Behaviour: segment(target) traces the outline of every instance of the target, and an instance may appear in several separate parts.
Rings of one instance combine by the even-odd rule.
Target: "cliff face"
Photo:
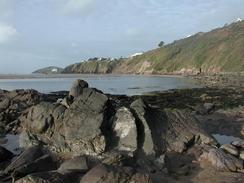
[[[199,33],[190,37],[173,42],[173,43],[157,49],[149,51],[139,56],[137,56],[127,60],[116,68],[116,71],[131,73],[137,73],[141,74],[145,73],[160,74],[178,73],[179,74],[185,73],[194,74],[200,72],[210,73],[227,72],[237,72],[244,71],[244,21],[240,21],[218,29],[213,30],[207,33]]]
[[[114,61],[113,61],[110,59],[102,59],[92,58],[94,59],[90,59],[87,61],[74,64],[71,65],[67,67],[63,70],[63,73],[76,73],[93,74],[105,74],[112,73],[112,72],[114,68],[118,63],[119,62],[118,60]]]

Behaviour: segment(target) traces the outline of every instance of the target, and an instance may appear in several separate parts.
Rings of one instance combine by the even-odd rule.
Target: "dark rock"
[[[205,160],[209,161],[212,165],[212,166],[221,171],[227,171],[236,172],[243,169],[243,161],[238,159],[235,157],[231,155],[226,153],[221,149],[212,148],[208,151],[203,153],[200,158],[201,160]]]
[[[101,128],[103,123],[107,123],[105,116],[108,98],[104,94],[97,90],[88,88],[84,88],[82,94],[78,97],[75,100],[68,109],[64,106],[56,103],[52,104],[47,102],[43,102],[31,108],[26,118],[22,123],[25,130],[23,131],[20,139],[22,145],[35,144],[46,144],[52,150],[58,152],[66,152],[74,155],[74,156],[87,154],[88,155],[96,155],[105,151],[105,139]]]
[[[177,152],[182,152],[195,144],[207,144],[216,145],[217,143],[214,138],[213,138],[202,128],[197,119],[193,116],[191,114],[189,111],[169,110],[164,110],[165,120],[164,126],[166,126],[165,131],[165,136],[163,133],[163,139],[166,139],[167,149],[176,151]]]
[[[189,175],[191,172],[192,167],[191,166],[193,158],[193,157],[187,155],[183,155],[178,153],[172,152],[168,153],[166,153],[165,160],[165,164],[167,169],[170,174],[183,175]]]
[[[78,152],[82,154],[99,154],[105,150],[105,138],[102,133],[101,128],[104,121],[105,116],[106,106],[108,100],[107,96],[96,90],[88,88],[84,88],[82,93],[72,104],[69,109],[65,110],[64,121],[64,125],[63,132],[67,143],[74,152]]]
[[[56,167],[56,165],[50,155],[46,154],[42,148],[38,146],[33,146],[24,151],[22,154],[13,161],[11,163],[4,171],[4,174],[7,175],[13,174],[13,176],[24,176],[31,173],[37,172],[50,170],[54,170]]]
[[[152,182],[150,176],[146,174],[142,174],[138,173],[133,169],[128,167],[119,167],[104,165],[100,164],[102,165],[99,165],[90,170],[88,173],[83,176],[80,182],[81,183],[107,183],[122,182],[127,183],[132,182],[139,183],[150,183]]]
[[[10,159],[13,157],[13,153],[4,148],[5,147],[0,146],[0,163],[1,163]]]
[[[41,94],[34,90],[13,90],[15,91],[7,92],[7,91],[0,93],[0,132],[6,132],[8,129],[9,131],[13,128],[16,126],[12,125],[11,125],[6,128],[5,127],[10,123],[17,120],[29,107],[34,105],[40,102],[42,98]],[[19,123],[15,124],[18,125],[18,124]]]
[[[131,107],[136,115],[139,122],[137,120],[137,127],[140,129],[138,133],[142,145],[142,149],[147,155],[155,153],[159,155],[166,151],[174,151],[182,153],[184,151],[189,147],[195,144],[211,144],[216,145],[217,143],[201,126],[196,118],[192,115],[190,111],[180,110],[168,110],[170,109],[160,110],[154,109],[148,106],[140,99],[132,103]]]
[[[69,93],[69,96],[71,96],[75,98],[76,98],[81,95],[84,88],[88,88],[89,85],[88,84],[86,81],[78,79],[79,80],[74,81],[74,82],[71,89]]]
[[[61,105],[57,105],[46,102],[43,102],[35,106],[30,109],[26,119],[24,122],[24,125],[29,131],[34,133],[35,134],[39,134],[44,133],[50,128],[51,128],[54,123],[54,120],[58,120],[63,117],[64,113],[64,112],[66,108]]]

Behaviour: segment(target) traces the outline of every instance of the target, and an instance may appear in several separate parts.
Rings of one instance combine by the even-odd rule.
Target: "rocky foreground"
[[[227,144],[219,144],[211,134],[217,134],[234,136],[243,139],[244,131],[244,91],[235,89],[221,89],[211,88],[176,90],[131,97],[110,95],[89,87],[85,81],[77,80],[69,92],[58,92],[50,94],[42,94],[32,90],[0,91],[0,128],[2,134],[11,133],[19,134],[20,148],[24,151],[17,155],[0,146],[0,182],[35,183],[112,183],[119,182],[124,183],[199,182],[244,182],[244,141],[240,140]]]

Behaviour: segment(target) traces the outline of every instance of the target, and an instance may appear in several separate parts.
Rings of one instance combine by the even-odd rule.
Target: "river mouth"
[[[242,139],[237,137],[224,135],[216,134],[212,134],[212,136],[216,139],[218,143],[222,145],[225,144],[229,144],[234,141],[244,141]]]
[[[21,150],[19,146],[19,135],[8,134],[4,136],[0,136],[0,145],[10,151],[14,154],[17,155],[21,153]]]

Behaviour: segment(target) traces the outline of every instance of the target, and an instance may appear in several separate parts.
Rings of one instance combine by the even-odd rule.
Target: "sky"
[[[59,66],[63,67],[93,57],[109,57],[114,58],[123,56],[124,57],[138,52],[142,52],[156,48],[159,42],[162,41],[169,43],[173,41],[201,31],[205,32],[232,22],[238,18],[244,18],[244,0],[0,0],[0,74],[29,73],[40,68],[48,66]]]

